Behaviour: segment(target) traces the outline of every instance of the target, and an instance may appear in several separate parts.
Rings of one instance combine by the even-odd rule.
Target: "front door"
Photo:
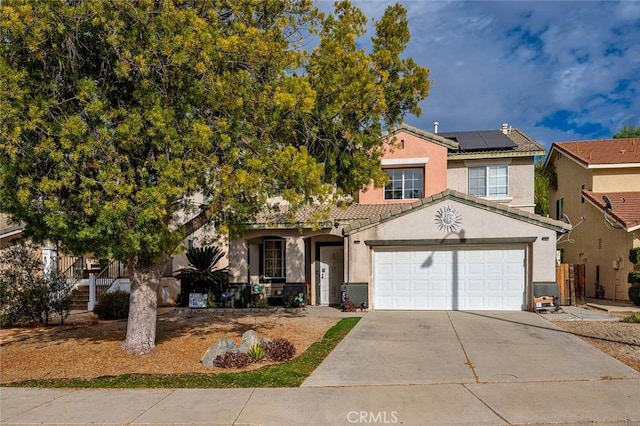
[[[319,276],[320,280],[320,305],[336,305],[341,303],[341,287],[343,279],[344,264],[343,263],[343,246],[320,246]]]

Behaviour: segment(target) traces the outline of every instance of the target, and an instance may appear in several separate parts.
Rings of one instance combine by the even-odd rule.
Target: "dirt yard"
[[[628,365],[638,371],[640,371],[640,323],[627,323],[607,321],[553,321],[554,324],[580,337],[589,343],[611,356]]]
[[[62,378],[80,377],[84,378],[129,373],[165,374],[170,373],[215,373],[229,370],[201,366],[199,360],[208,347],[221,338],[233,338],[238,344],[242,334],[249,329],[255,329],[261,337],[275,338],[286,337],[294,344],[299,354],[324,335],[326,331],[339,320],[335,317],[312,317],[296,314],[273,314],[251,313],[239,315],[197,312],[177,313],[165,309],[160,311],[158,318],[157,349],[151,353],[141,357],[129,355],[121,346],[126,332],[126,321],[100,321],[92,314],[75,315],[69,318],[64,326],[52,326],[45,328],[13,328],[0,330],[0,384],[29,379]],[[556,321],[556,325],[579,336],[606,353],[640,371],[640,325],[617,322],[571,321]],[[258,368],[266,364],[252,364],[249,368]]]
[[[203,367],[199,361],[204,352],[220,338],[233,338],[239,345],[242,334],[249,329],[255,329],[260,337],[272,339],[285,337],[295,345],[297,354],[301,354],[313,343],[321,338],[329,328],[336,324],[339,318],[319,317],[309,317],[305,315],[281,313],[276,314],[250,313],[239,315],[198,312],[178,313],[164,309],[159,312],[157,327],[157,349],[144,356],[129,355],[122,347],[126,332],[126,320],[110,321],[100,321],[92,314],[71,315],[63,325],[35,328],[13,328],[0,330],[0,384],[30,379],[66,378],[77,377],[85,378],[128,373],[211,373],[229,371],[215,367]],[[246,368],[258,368],[268,363],[262,362]]]

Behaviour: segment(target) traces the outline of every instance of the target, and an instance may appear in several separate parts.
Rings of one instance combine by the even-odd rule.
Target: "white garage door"
[[[374,253],[374,309],[401,310],[524,310],[525,280],[524,249],[495,249],[491,248],[473,249],[414,249],[408,250],[396,249],[376,249]]]

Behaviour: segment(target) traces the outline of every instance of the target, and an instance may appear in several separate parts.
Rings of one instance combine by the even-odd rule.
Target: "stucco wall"
[[[246,239],[236,239],[230,241],[229,246],[228,259],[229,257],[229,283],[246,283],[248,278],[248,245]]]
[[[422,159],[415,163],[387,165],[382,164],[384,168],[424,167],[424,198],[447,189],[447,148],[401,131],[396,136],[393,145],[385,144],[383,160],[397,160],[401,162],[410,159]],[[362,204],[375,204],[395,202],[410,202],[414,200],[384,200],[384,188],[374,188],[371,183],[366,189],[358,194],[358,202]],[[427,158],[426,164],[421,160]]]
[[[534,186],[534,161],[533,157],[523,157],[521,158],[487,159],[469,160],[450,160],[448,166],[448,188],[464,193],[468,193],[468,177],[467,168],[491,165],[507,164],[509,168],[509,197],[494,200],[525,211],[533,213],[535,209]]]
[[[630,191],[640,191],[640,167],[636,167],[635,169],[626,168],[620,169],[593,169],[593,186],[591,189],[595,192],[601,192],[612,191],[612,188],[619,192]]]

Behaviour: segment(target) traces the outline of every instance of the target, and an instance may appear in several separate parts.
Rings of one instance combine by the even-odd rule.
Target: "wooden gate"
[[[560,305],[570,305],[574,306],[586,304],[585,268],[585,264],[561,264],[556,266],[556,279],[560,289]]]

